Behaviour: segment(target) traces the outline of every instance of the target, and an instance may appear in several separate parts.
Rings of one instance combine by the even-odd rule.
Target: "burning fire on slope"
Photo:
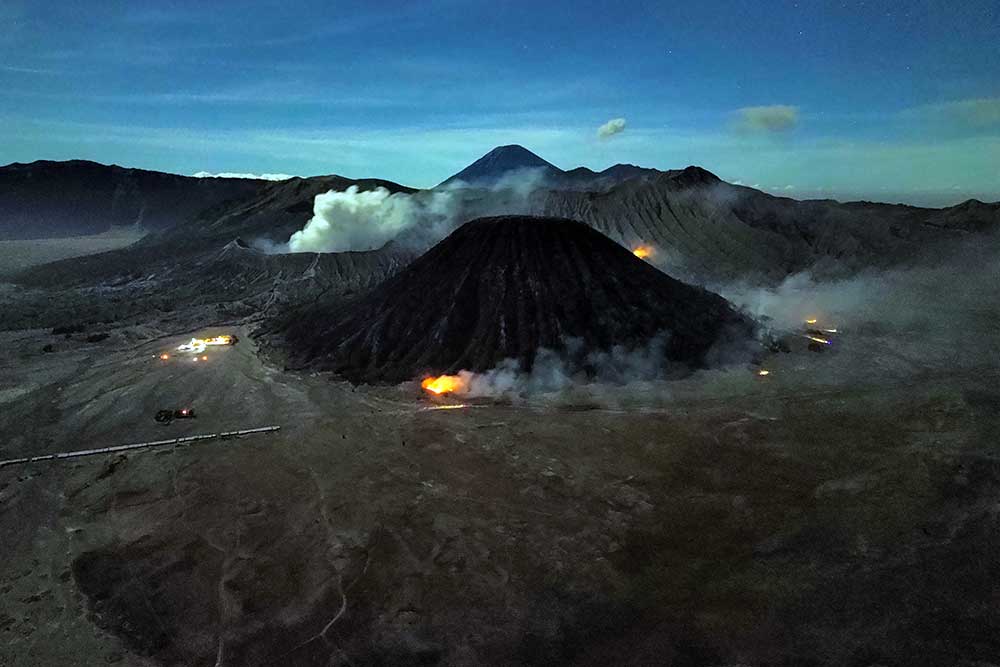
[[[637,257],[641,259],[647,259],[651,257],[655,254],[655,250],[652,246],[646,245],[639,245],[632,250],[633,254]]]
[[[421,383],[421,387],[425,390],[436,395],[443,395],[461,391],[466,388],[466,382],[461,376],[455,376],[443,375],[441,376],[433,376],[425,378]]]
[[[181,345],[176,348],[178,352],[190,352],[197,355],[205,351],[208,346],[222,346],[235,345],[237,341],[237,337],[230,335],[220,335],[215,337],[206,339],[193,338],[187,343]]]
[[[182,353],[191,353],[193,362],[202,361],[208,361],[208,356],[202,354],[210,346],[231,346],[237,344],[238,338],[234,335],[224,334],[209,338],[193,338],[188,342],[177,346],[176,351]],[[166,351],[156,356],[162,361],[168,361],[172,359],[172,355]]]

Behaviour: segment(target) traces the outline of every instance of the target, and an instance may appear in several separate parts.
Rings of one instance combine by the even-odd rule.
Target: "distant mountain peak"
[[[480,185],[489,185],[495,182],[505,174],[522,169],[544,169],[555,174],[562,174],[561,170],[524,147],[516,144],[510,144],[496,147],[462,170],[444,181],[442,185],[457,181]]]
[[[481,160],[497,159],[507,160],[511,159],[540,165],[552,165],[520,144],[506,144],[502,146],[498,146],[482,157]]]
[[[526,169],[540,170],[549,187],[577,189],[593,188],[603,190],[628,180],[651,177],[664,172],[625,163],[616,164],[600,172],[582,166],[566,171],[562,170],[521,145],[510,144],[495,147],[464,169],[442,182],[442,186],[461,182],[480,187],[488,187],[497,184],[503,176],[516,171]]]

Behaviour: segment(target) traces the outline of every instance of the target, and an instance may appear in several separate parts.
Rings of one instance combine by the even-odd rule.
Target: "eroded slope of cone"
[[[747,340],[753,325],[716,294],[674,280],[583,223],[563,219],[509,216],[469,221],[397,275],[364,297],[346,304],[318,304],[297,312],[282,325],[280,332],[294,364],[333,370],[354,381],[404,381],[426,372],[483,371],[514,357],[529,369],[539,349],[566,350],[567,342],[575,339],[577,354],[620,347],[639,348],[658,335],[666,335],[665,358],[695,367],[704,364],[707,353],[724,339]]]

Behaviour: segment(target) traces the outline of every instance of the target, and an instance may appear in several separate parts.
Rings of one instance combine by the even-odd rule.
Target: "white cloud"
[[[597,133],[598,137],[604,139],[611,137],[624,131],[626,126],[626,119],[620,117],[609,120],[598,128]]]
[[[297,177],[293,175],[277,173],[265,173],[261,174],[228,172],[212,173],[205,171],[200,171],[191,175],[197,178],[223,178],[246,179],[277,181],[286,180]]]
[[[744,131],[752,132],[773,133],[791,130],[798,124],[799,112],[797,107],[785,105],[769,105],[765,106],[744,107],[738,110],[739,121],[738,128]]]

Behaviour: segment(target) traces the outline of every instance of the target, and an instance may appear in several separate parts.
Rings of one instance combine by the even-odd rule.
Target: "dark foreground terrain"
[[[808,665],[990,665],[1000,656],[1000,533],[1000,465],[995,450],[1000,408],[995,340],[985,311],[954,347],[931,359],[907,342],[920,332],[878,323],[857,328],[834,354],[785,354],[767,362],[772,374],[761,378],[745,368],[706,372],[684,381],[619,387],[579,386],[556,395],[438,410],[413,383],[377,388],[333,382],[327,376],[284,372],[262,361],[246,331],[231,328],[243,337],[237,347],[209,349],[207,362],[156,358],[192,334],[158,337],[154,328],[124,330],[99,343],[28,331],[4,333],[0,364],[0,458],[278,424],[275,435],[0,469],[0,665],[256,665],[491,664]],[[188,404],[200,417],[162,427],[153,421],[154,410]]]
[[[657,250],[650,261],[678,277],[696,276],[770,326],[798,328],[811,313],[838,330],[833,345],[806,352],[807,339],[789,334],[797,344],[759,367],[715,364],[678,381],[574,382],[530,395],[492,390],[492,398],[431,400],[419,388],[419,366],[373,378],[401,383],[353,386],[327,373],[285,370],[252,334],[263,318],[375,297],[417,254],[393,245],[376,251],[269,256],[251,246],[265,230],[275,242],[302,227],[317,194],[348,182],[330,176],[265,185],[260,194],[221,204],[129,248],[33,268],[0,286],[0,460],[196,434],[280,425],[280,432],[128,453],[0,467],[0,665],[607,665],[1000,666],[1000,426],[996,205],[974,202],[939,210],[832,202],[796,202],[721,183],[697,168],[616,181],[600,191],[546,191],[533,193],[530,211],[580,219],[623,245],[597,295],[641,323],[642,301],[674,293],[646,264],[631,270],[634,243],[649,243]],[[472,305],[485,334],[470,351],[487,347],[507,309],[517,323],[596,322],[601,313],[534,317],[517,304],[542,303],[542,311],[571,301],[572,289],[533,301],[512,288],[513,308],[480,312],[475,298],[458,299],[447,280],[390,298]],[[199,362],[173,351],[192,336],[236,332],[237,347],[210,348]],[[426,328],[442,320],[439,313],[422,322],[395,348],[419,356],[437,344]],[[562,248],[559,279],[598,271]],[[162,426],[152,419],[158,410],[194,407],[199,417]],[[303,348],[327,333],[299,320]],[[541,337],[516,350],[493,346],[502,357],[547,344]],[[378,339],[401,332],[398,326],[373,327]],[[657,294],[635,299],[627,291],[644,285]]]

